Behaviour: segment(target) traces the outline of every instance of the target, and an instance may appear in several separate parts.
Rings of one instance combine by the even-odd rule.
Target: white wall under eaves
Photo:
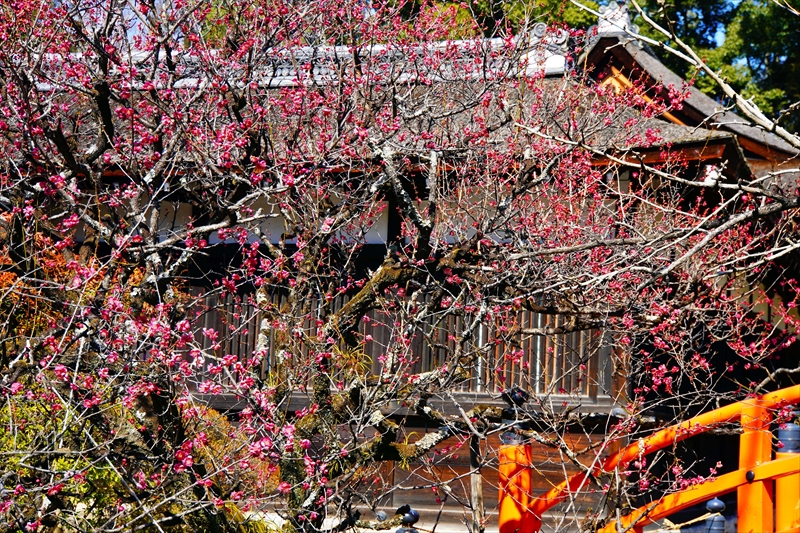
[[[190,54],[173,54],[173,61],[180,71],[179,78],[171,82],[169,88],[203,88],[209,83],[204,67],[213,64],[215,76],[227,76],[234,86],[255,83],[262,87],[279,88],[303,85],[327,85],[337,83],[341,72],[347,72],[357,53],[361,62],[374,61],[391,65],[395,73],[391,78],[392,83],[414,83],[417,72],[425,71],[428,81],[445,81],[502,75],[524,76],[561,75],[568,69],[566,59],[569,33],[562,29],[550,31],[544,23],[537,23],[533,27],[526,42],[511,41],[511,46],[525,46],[515,54],[495,54],[500,59],[491,59],[493,51],[507,50],[510,43],[504,39],[455,40],[427,43],[412,49],[403,49],[390,44],[377,44],[356,48],[345,46],[324,46],[271,49],[265,51],[259,61],[261,69],[248,76],[243,75],[248,65],[229,64],[224,61],[214,64],[214,52],[209,52],[204,60]],[[65,62],[80,63],[97,61],[95,57],[72,52],[69,57],[47,54],[40,64],[44,71],[51,71],[54,82],[38,83],[37,87],[43,91],[58,90],[61,67]],[[126,68],[134,67],[141,72],[150,70],[154,63],[161,64],[166,60],[163,51],[157,58],[151,53],[134,51],[126,57]],[[431,69],[423,65],[424,58],[442,54],[449,58]],[[477,53],[486,57],[486,64],[479,70],[465,68],[469,64],[473,64]],[[168,88],[156,79],[153,86],[156,90]],[[131,89],[142,90],[145,82],[137,82]],[[518,64],[509,64],[510,55],[518,57]]]

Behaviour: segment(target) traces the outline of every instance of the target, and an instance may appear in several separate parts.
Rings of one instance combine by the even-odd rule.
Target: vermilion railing
[[[585,487],[590,477],[614,470],[619,466],[725,423],[740,420],[743,432],[740,438],[740,453],[739,470],[719,476],[712,480],[663,497],[659,502],[642,507],[600,529],[597,533],[611,533],[629,531],[640,533],[644,526],[678,511],[725,493],[737,490],[738,528],[739,533],[800,533],[800,454],[777,453],[772,457],[771,411],[800,403],[800,384],[765,395],[744,400],[697,416],[689,420],[659,431],[628,446],[586,472],[577,474],[542,495],[534,497],[530,495],[532,471],[525,462],[530,455],[525,444],[508,445],[500,448],[500,504],[499,533],[535,533],[541,529],[543,515],[549,509]]]

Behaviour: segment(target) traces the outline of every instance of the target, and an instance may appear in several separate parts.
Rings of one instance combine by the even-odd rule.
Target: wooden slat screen
[[[561,326],[562,317],[519,311],[513,319],[502,324],[487,320],[477,327],[468,348],[475,352],[470,379],[460,388],[464,392],[493,394],[512,385],[517,385],[539,394],[572,394],[596,401],[609,397],[611,385],[611,349],[599,330],[591,330],[545,336],[523,333],[527,329]],[[380,359],[397,340],[397,331],[412,326],[414,333],[408,351],[413,354],[412,372],[426,371],[444,363],[454,351],[467,322],[474,320],[474,314],[463,317],[447,313],[418,325],[402,323],[395,312],[371,310],[361,324],[360,333],[364,341],[361,349],[371,362],[373,372],[380,372]],[[261,317],[252,295],[238,296],[209,292],[194,309],[195,326],[198,332],[195,339],[204,351],[210,350],[213,343],[201,333],[204,328],[219,331],[216,354],[231,354],[243,359],[251,356],[256,348]],[[266,374],[275,363],[276,330],[270,329],[262,370]],[[308,334],[316,327],[307,319],[293,324]],[[275,293],[270,300],[277,308],[285,304],[285,297]],[[347,302],[347,298],[339,296],[331,304],[335,311]],[[199,288],[194,294],[201,295]]]

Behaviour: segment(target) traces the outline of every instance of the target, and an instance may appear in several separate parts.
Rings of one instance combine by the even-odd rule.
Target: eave
[[[597,38],[579,58],[579,64],[599,83],[610,83],[621,88],[641,83],[647,98],[652,99],[659,98],[670,103],[670,87],[689,89],[689,96],[684,99],[679,109],[672,109],[661,116],[666,120],[675,124],[729,132],[737,136],[738,143],[749,159],[762,159],[773,163],[773,167],[798,156],[798,152],[790,145],[778,137],[752,125],[745,119],[726,109],[704,93],[693,87],[685,87],[685,81],[657,59],[637,40],[626,35],[614,34]]]

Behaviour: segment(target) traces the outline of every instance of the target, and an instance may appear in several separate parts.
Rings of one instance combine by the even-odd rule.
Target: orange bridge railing
[[[540,496],[531,496],[532,478],[530,446],[523,444],[511,444],[500,448],[500,482],[499,533],[537,533],[541,528],[543,515],[549,509],[584,488],[591,477],[612,471],[619,466],[725,423],[739,420],[743,430],[740,440],[739,469],[676,493],[666,495],[658,502],[639,508],[601,528],[597,533],[640,533],[644,526],[686,508],[731,491],[737,490],[738,533],[800,533],[800,454],[776,452],[773,459],[771,424],[773,410],[800,403],[800,384],[771,393],[747,399],[697,416],[689,420],[661,430],[626,447],[587,471],[577,474]]]

